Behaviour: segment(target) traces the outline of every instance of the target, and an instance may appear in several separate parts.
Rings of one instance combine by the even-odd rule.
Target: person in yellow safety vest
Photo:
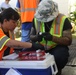
[[[69,50],[68,46],[70,45],[72,41],[72,37],[71,30],[72,27],[70,22],[66,16],[60,13],[59,14],[58,7],[57,3],[51,0],[42,0],[39,4],[37,9],[35,15],[33,22],[33,27],[32,25],[30,36],[31,41],[36,42],[41,44],[45,47],[45,51],[46,53],[48,52],[53,55],[54,55],[58,70],[58,73],[55,75],[61,75],[61,72],[64,67],[68,61],[69,54]]]
[[[16,6],[18,9],[20,13],[21,17],[21,25],[22,23],[21,28],[21,41],[25,42],[29,42],[30,41],[30,37],[28,36],[30,36],[30,32],[32,25],[32,21],[34,17],[35,12],[39,2],[41,1],[39,0],[31,0],[33,1],[29,0],[17,0],[17,5]]]
[[[2,57],[14,52],[15,52],[14,49],[14,48],[19,50],[19,49],[23,48],[27,48],[40,49],[44,49],[44,47],[42,45],[28,42],[24,42],[18,41],[14,39],[13,32],[15,28],[17,25],[17,21],[19,20],[20,16],[15,10],[11,8],[8,8],[6,9],[2,12],[0,14],[0,60],[2,60]]]

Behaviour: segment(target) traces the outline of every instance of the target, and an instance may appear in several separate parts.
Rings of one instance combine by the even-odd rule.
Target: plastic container
[[[18,71],[24,75],[54,75],[58,72],[56,64],[54,60],[54,59],[53,55],[47,54],[46,53],[46,58],[44,60],[40,61],[26,61],[12,60],[8,60],[10,61],[6,60],[0,61],[0,69],[1,75],[5,75],[5,74],[10,68],[14,68],[18,70]]]

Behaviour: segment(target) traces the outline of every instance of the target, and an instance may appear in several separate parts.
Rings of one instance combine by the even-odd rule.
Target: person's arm
[[[31,28],[30,39],[31,41],[36,42],[37,40],[36,36],[36,32],[34,28],[33,27]]]
[[[63,36],[61,37],[56,37],[54,35],[52,41],[61,45],[70,45],[72,42],[72,37],[71,30],[66,30],[64,31],[63,32]]]
[[[16,5],[18,12],[20,12],[20,5],[19,0],[17,0],[17,4]]]
[[[61,45],[70,45],[72,42],[72,35],[71,31],[72,27],[70,21],[69,22],[68,18],[66,18],[64,24],[63,30],[62,37],[59,38],[54,36],[53,37],[52,41],[57,43]]]
[[[37,6],[39,4],[41,0],[37,0]]]
[[[52,41],[60,45],[66,45],[67,46],[71,44],[72,42],[72,38],[71,27],[72,29],[71,24],[68,19],[65,19],[64,25],[63,28],[62,36],[60,37],[55,36],[52,34],[51,36],[51,34],[47,32],[43,33],[42,34],[45,40]]]
[[[36,42],[36,31],[34,23],[34,18],[32,24],[33,24],[31,29],[30,36],[30,40],[34,42]]]
[[[17,49],[21,48],[19,49],[24,48],[31,48],[37,50],[39,49],[44,50],[44,46],[41,45],[37,43],[24,42],[23,42],[15,40],[11,40],[11,39],[7,41],[5,45],[6,46]]]
[[[37,32],[35,26],[34,21],[33,19],[33,23],[31,24],[33,24],[31,29],[30,38],[32,42],[37,42],[38,40],[38,42],[42,41],[42,36],[39,34]]]
[[[5,45],[9,47],[16,48],[31,48],[32,47],[32,43],[27,42],[23,42],[15,40],[11,40],[11,38]]]

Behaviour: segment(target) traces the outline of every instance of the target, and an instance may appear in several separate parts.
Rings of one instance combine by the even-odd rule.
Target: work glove
[[[36,50],[41,49],[39,50],[44,50],[44,46],[38,43],[32,43],[32,48]]]
[[[44,39],[50,41],[51,41],[53,37],[50,33],[46,32],[44,33],[42,33]]]
[[[43,36],[38,33],[39,34],[35,35],[35,41],[41,42],[43,37]]]

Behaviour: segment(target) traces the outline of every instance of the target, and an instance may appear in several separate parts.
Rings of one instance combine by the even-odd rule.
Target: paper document
[[[10,68],[5,75],[22,75],[18,70],[11,68]]]
[[[2,57],[2,59],[16,59],[19,55],[15,53]]]

